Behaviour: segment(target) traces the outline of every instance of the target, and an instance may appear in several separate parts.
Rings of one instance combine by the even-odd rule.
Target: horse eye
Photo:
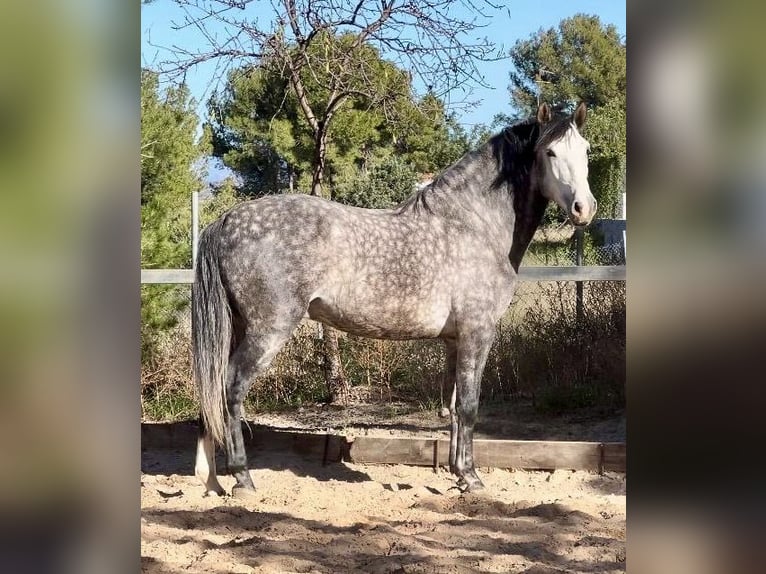
[[[551,149],[548,149],[546,152],[547,156],[552,157],[556,157],[556,156],[555,152]]]

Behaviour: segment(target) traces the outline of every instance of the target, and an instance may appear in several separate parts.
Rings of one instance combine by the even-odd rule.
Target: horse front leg
[[[494,328],[479,331],[464,337],[458,341],[455,394],[455,412],[457,416],[455,470],[459,478],[458,485],[463,487],[464,491],[471,492],[483,489],[484,485],[476,472],[473,453],[473,431],[477,419],[481,380],[489,351],[493,342],[495,332]]]

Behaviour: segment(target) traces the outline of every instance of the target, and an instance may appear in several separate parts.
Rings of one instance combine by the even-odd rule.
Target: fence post
[[[579,227],[575,229],[576,264],[578,266],[583,266],[583,258],[584,230]],[[578,323],[583,320],[583,281],[576,281],[576,315]]]
[[[195,190],[192,194],[192,223],[191,221],[192,229],[192,269],[196,268],[197,253],[198,245],[198,237],[199,233],[198,229],[199,209],[199,192]]]
[[[623,230],[622,235],[623,256],[623,260],[626,261],[627,259],[626,237],[626,230]]]

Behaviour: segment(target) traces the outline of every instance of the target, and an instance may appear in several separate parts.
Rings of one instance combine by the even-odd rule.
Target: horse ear
[[[587,113],[585,102],[581,102],[576,109],[574,114],[574,118],[575,124],[578,129],[582,128],[585,122]]]
[[[542,103],[539,107],[537,113],[537,121],[542,124],[549,122],[551,119],[551,112],[550,108],[547,103]]]

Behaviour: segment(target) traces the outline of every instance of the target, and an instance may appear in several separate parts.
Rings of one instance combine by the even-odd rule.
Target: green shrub
[[[393,207],[408,197],[413,193],[417,177],[413,169],[406,163],[390,155],[378,165],[370,169],[366,174],[357,170],[355,174],[335,187],[334,199],[338,202],[359,207],[372,208],[389,208]]]
[[[292,337],[273,361],[267,372],[254,382],[245,401],[246,406],[257,411],[278,409],[297,406],[306,403],[323,402],[327,400],[323,366],[322,341],[318,337],[318,330],[315,324],[304,322],[296,330]]]

